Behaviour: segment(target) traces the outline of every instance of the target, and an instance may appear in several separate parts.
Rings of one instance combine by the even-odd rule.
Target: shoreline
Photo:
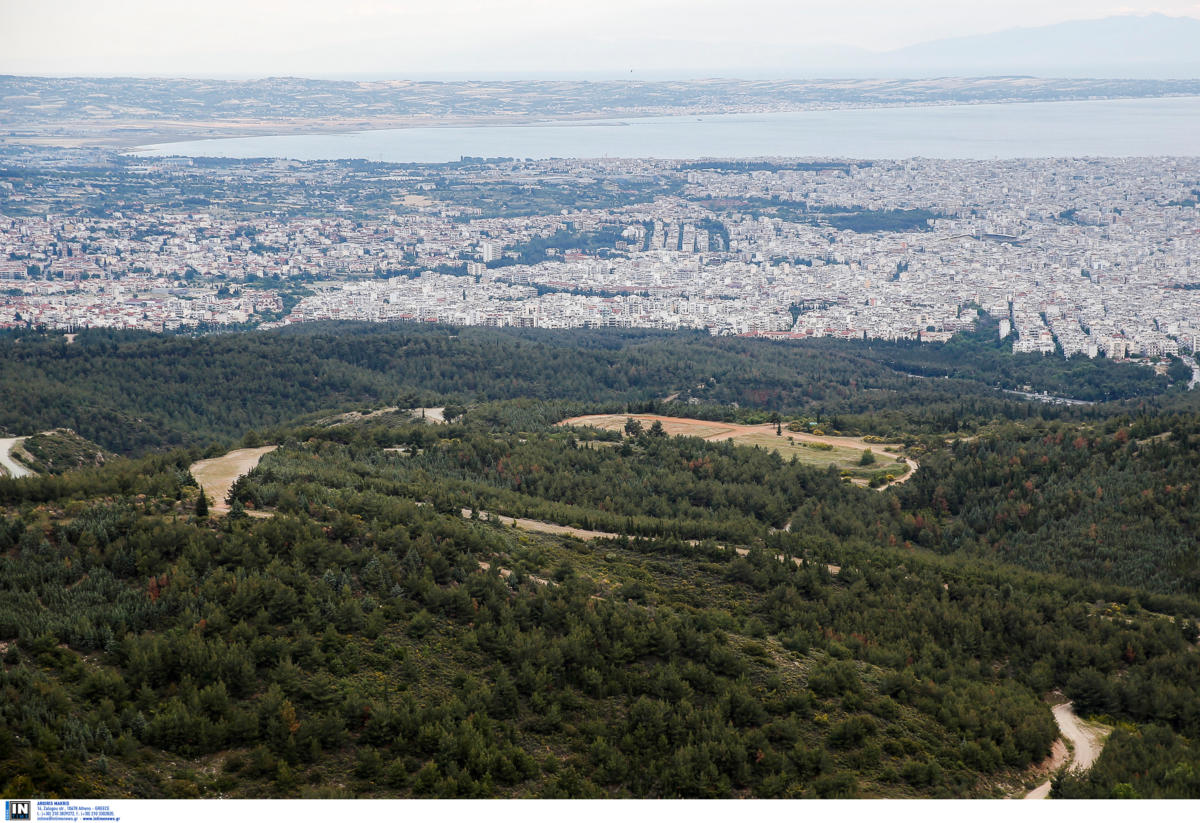
[[[604,109],[566,113],[553,112],[462,116],[405,115],[364,118],[283,118],[276,120],[215,119],[210,121],[145,119],[120,122],[78,120],[27,128],[28,133],[0,135],[0,147],[21,146],[110,149],[138,156],[170,144],[261,137],[282,137],[349,134],[378,131],[434,128],[517,127],[605,124],[615,121],[678,117],[722,117],[738,115],[777,115],[837,111],[868,111],[884,109],[944,108],[1183,99],[1200,96],[1183,93],[1087,97],[1059,96],[1036,100],[1025,99],[908,101],[865,104],[860,102],[801,104],[765,109],[757,106],[729,107],[716,110],[669,107],[645,110]]]

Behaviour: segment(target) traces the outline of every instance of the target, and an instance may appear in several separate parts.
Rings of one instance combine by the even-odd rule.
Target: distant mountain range
[[[713,48],[703,48],[683,34],[665,33],[650,45],[633,34],[622,52],[613,55],[596,51],[595,42],[548,43],[538,59],[551,60],[561,68],[557,71],[524,70],[521,56],[498,54],[488,74],[459,73],[453,79],[578,79],[601,80],[632,79],[621,61],[629,60],[638,80],[679,80],[684,78],[715,77],[751,79],[838,78],[909,79],[940,77],[1013,77],[1118,79],[1200,79],[1200,19],[1152,14],[1116,16],[933,40],[888,51],[877,51],[840,43],[804,44],[802,36],[766,38],[752,44],[730,41]],[[585,65],[607,66],[586,71],[576,70]],[[426,79],[450,79],[430,72]],[[357,79],[380,79],[366,73]]]
[[[1067,22],[1034,28],[1015,28],[993,33],[936,40],[886,52],[872,52],[858,49],[824,50],[812,53],[792,76],[841,76],[886,77],[1023,75],[1046,77],[1162,78],[1200,78],[1200,19],[1153,14],[1142,16],[1122,16]]]

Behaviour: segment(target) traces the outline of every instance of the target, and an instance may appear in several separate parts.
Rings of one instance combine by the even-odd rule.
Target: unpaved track
[[[901,483],[905,482],[910,479],[920,466],[916,461],[907,457],[900,457],[909,468],[909,472],[878,487],[879,491]],[[866,485],[865,480],[862,485]]]
[[[203,490],[213,500],[212,513],[223,514],[230,512],[230,507],[226,502],[226,498],[237,479],[253,470],[264,455],[276,449],[275,445],[261,447],[238,449],[230,452],[220,457],[201,460],[193,464],[190,468],[191,473]]]
[[[601,538],[617,539],[621,536],[615,533],[589,530],[525,518],[517,518],[480,511],[480,518],[487,518],[487,522],[498,522],[533,532],[572,536],[586,541]],[[738,547],[734,550],[738,556],[745,557],[751,552],[748,548]],[[826,563],[826,567],[831,574],[837,575],[842,567]],[[464,507],[461,511],[463,518],[470,518],[472,510]],[[796,566],[802,566],[804,562],[801,558],[791,557]],[[688,544],[697,545],[702,541],[689,539]],[[781,554],[775,558],[782,561],[787,558]]]
[[[1073,711],[1071,702],[1055,705],[1052,709],[1053,714],[1063,736],[1072,742],[1075,751],[1065,759],[1069,772],[1081,773],[1092,766],[1103,748],[1105,739],[1111,730],[1095,724],[1084,723]],[[1024,799],[1044,799],[1048,797],[1051,789],[1051,781],[1047,780],[1026,795]],[[1055,771],[1062,765],[1057,758],[1052,758],[1051,771]]]
[[[517,518],[480,511],[480,517],[496,522],[534,532],[572,536],[585,541],[600,538],[616,539],[619,535],[613,533],[589,530],[525,518]],[[464,518],[470,518],[472,509],[462,508],[461,513]]]
[[[31,476],[33,472],[14,460],[11,455],[12,450],[25,440],[24,436],[12,438],[0,438],[0,466],[7,476],[17,478]]]

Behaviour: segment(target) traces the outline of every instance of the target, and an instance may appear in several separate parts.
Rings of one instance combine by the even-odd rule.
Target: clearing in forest
[[[222,456],[198,461],[190,467],[191,474],[213,502],[212,509],[213,514],[229,513],[230,507],[225,500],[237,479],[253,470],[264,455],[274,450],[278,446],[272,445],[262,447],[237,449]]]
[[[560,425],[593,427],[606,430],[622,432],[630,418],[637,419],[646,430],[658,421],[667,435],[689,436],[715,442],[729,440],[744,446],[760,446],[765,449],[777,451],[785,459],[797,458],[800,462],[821,468],[834,464],[857,484],[864,485],[881,474],[894,476],[885,485],[906,481],[918,467],[917,462],[899,455],[898,446],[866,442],[863,438],[825,435],[789,431],[785,427],[779,435],[775,423],[748,425],[646,414],[597,414],[571,418],[561,421]],[[868,465],[862,465],[863,454],[869,449],[876,461]]]

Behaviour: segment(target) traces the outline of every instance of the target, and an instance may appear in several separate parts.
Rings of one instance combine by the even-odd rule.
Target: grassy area
[[[623,431],[630,418],[636,419],[645,430],[658,421],[667,435],[698,437],[711,441],[731,441],[739,445],[775,451],[788,460],[793,458],[806,465],[823,468],[832,464],[845,475],[861,483],[884,479],[889,474],[900,479],[909,473],[909,467],[898,454],[897,447],[867,442],[864,438],[820,435],[784,430],[779,434],[774,424],[744,425],[686,418],[678,418],[644,414],[623,415],[617,414],[579,416],[562,422],[566,425],[588,426],[611,431]],[[866,464],[862,463],[865,451],[871,451],[875,461]]]

